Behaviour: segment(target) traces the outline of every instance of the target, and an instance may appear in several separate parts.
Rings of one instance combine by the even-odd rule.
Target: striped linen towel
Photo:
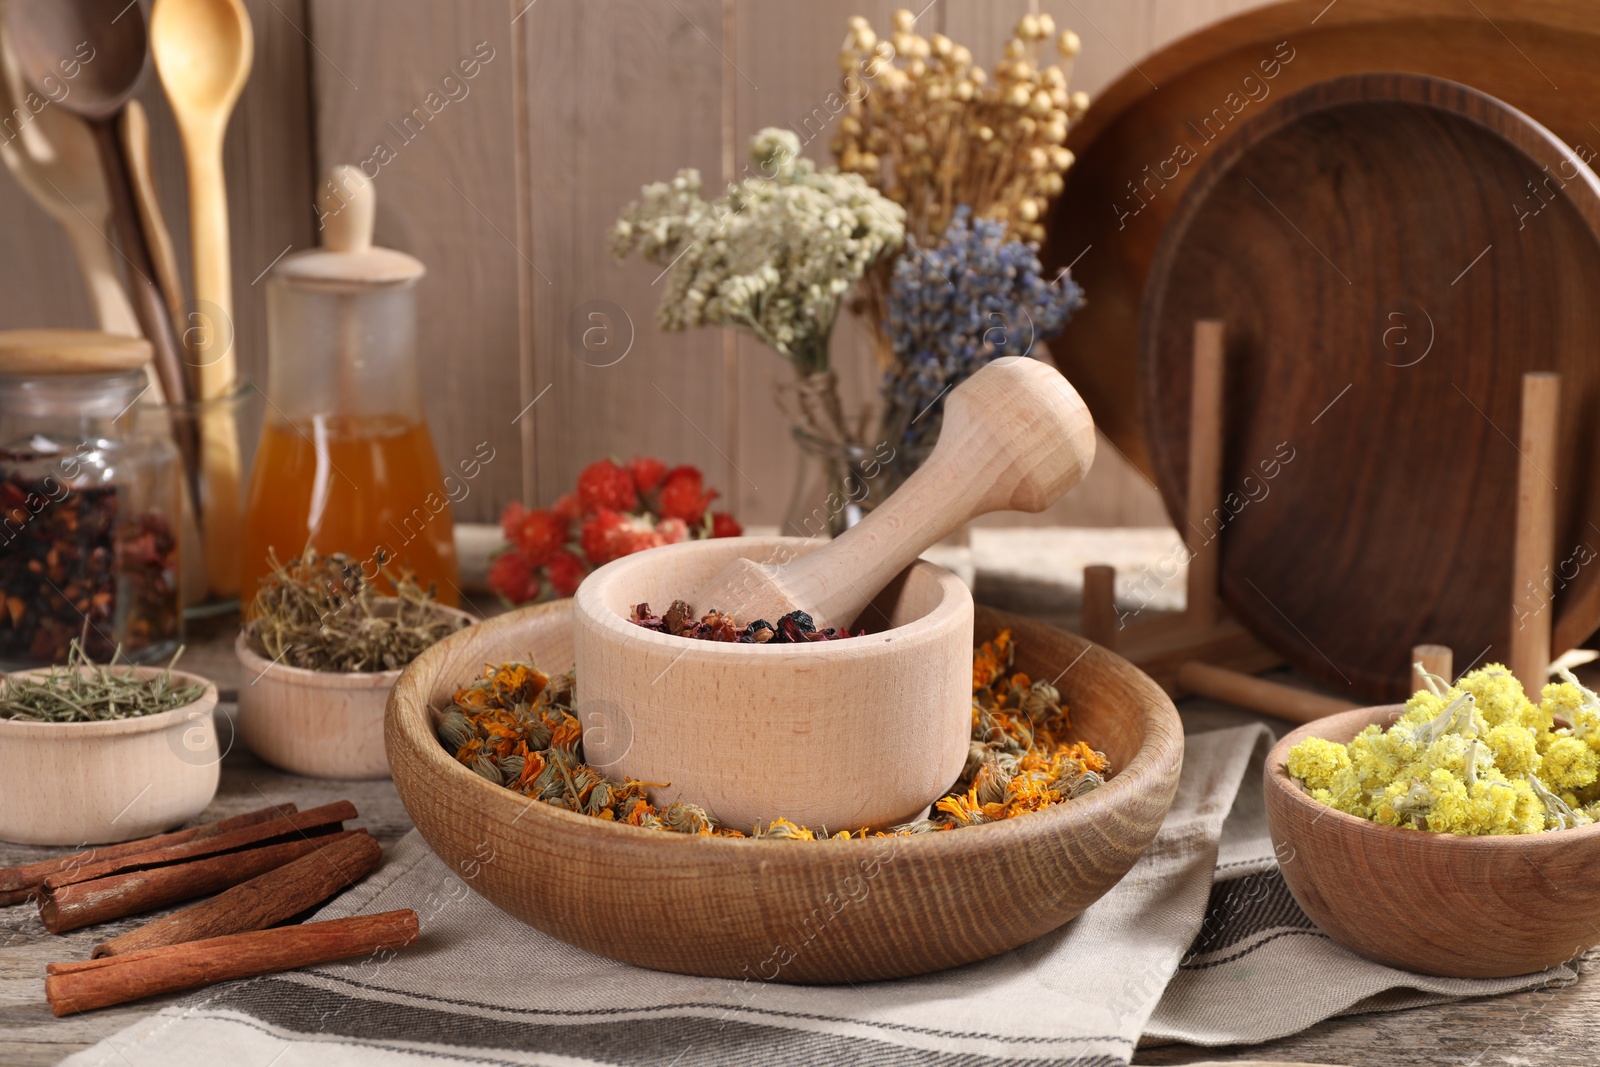
[[[1128,1063],[1142,1034],[1192,1041],[1259,1040],[1360,1004],[1418,980],[1355,959],[1311,931],[1276,876],[1259,811],[1259,770],[1272,735],[1254,724],[1191,736],[1174,809],[1146,855],[1110,893],[1068,926],[1001,957],[933,975],[857,986],[813,987],[699,978],[643,970],[588,954],[523,925],[474,894],[413,833],[396,845],[378,873],[325,909],[319,918],[410,907],[421,915],[424,939],[391,959],[356,961],[222,985],[170,1005],[67,1061],[74,1067],[349,1064],[358,1067],[482,1064],[835,1067],[1014,1067],[1053,1064],[1111,1067]],[[1310,984],[1284,978],[1305,973],[1298,953],[1318,952],[1313,964],[1352,992],[1285,1006],[1285,998]],[[1526,987],[1556,976],[1539,976],[1516,984],[1466,983],[1474,988],[1410,994],[1412,999]],[[1228,989],[1258,959],[1276,969],[1236,996]],[[1269,1023],[1255,1017],[1269,982],[1276,1008]],[[641,872],[640,906],[648,907],[648,872]]]

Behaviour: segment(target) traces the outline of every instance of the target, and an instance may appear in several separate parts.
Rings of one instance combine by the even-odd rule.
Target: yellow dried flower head
[[[1569,675],[1562,683],[1544,686],[1539,705],[1528,701],[1519,683],[1502,665],[1492,664],[1463,676],[1453,687],[1442,679],[1429,678],[1430,689],[1414,694],[1393,726],[1386,731],[1371,725],[1345,746],[1312,737],[1291,749],[1287,768],[1314,800],[1383,824],[1413,829],[1464,834],[1530,833],[1588,824],[1600,813],[1600,698]]]

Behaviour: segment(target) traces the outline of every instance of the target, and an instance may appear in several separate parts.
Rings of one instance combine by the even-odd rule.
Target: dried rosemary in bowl
[[[483,678],[455,692],[452,704],[436,714],[437,737],[458,761],[491,782],[566,810],[649,829],[701,835],[801,840],[843,840],[952,830],[1016,817],[1076,798],[1104,783],[1111,774],[1108,759],[1086,743],[1065,740],[1071,721],[1055,687],[1013,671],[1016,646],[1008,629],[973,651],[973,725],[967,764],[955,788],[935,805],[932,817],[886,830],[806,828],[782,818],[748,830],[721,825],[697,804],[678,802],[658,808],[650,802],[646,789],[659,783],[611,780],[583,761],[581,727],[574,713],[577,682],[572,672],[551,677],[530,663],[507,663],[487,668]]]
[[[263,579],[249,608],[245,630],[247,643],[257,654],[293,667],[322,672],[377,673],[404,668],[430,646],[467,625],[467,620],[435,604],[433,589],[423,589],[411,574],[392,575],[385,567],[381,552],[377,561],[381,573],[397,589],[396,597],[377,597],[355,561],[342,553],[324,557],[309,547],[299,557],[281,565],[269,550],[270,573]]]
[[[106,665],[96,665],[75,638],[70,644],[65,665],[50,668],[47,674],[25,677],[7,676],[0,691],[0,719],[20,722],[85,723],[144,717],[180,708],[199,699],[208,687],[204,684],[177,684],[171,672],[183,650],[180,646],[165,669],[157,675],[142,678],[130,665],[116,666],[121,653],[120,645]]]

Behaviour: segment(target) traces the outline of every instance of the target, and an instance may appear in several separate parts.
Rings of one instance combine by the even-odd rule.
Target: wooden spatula
[[[946,402],[943,426],[935,451],[898,491],[872,509],[864,520],[822,548],[794,560],[741,560],[723,570],[688,601],[697,611],[722,610],[745,624],[760,618],[773,621],[796,608],[808,612],[819,628],[850,626],[878,593],[922,552],[976,516],[999,510],[1043,511],[1078,483],[1091,465],[1095,448],[1094,426],[1088,410],[1072,386],[1050,365],[1028,357],[1006,357],[989,364],[951,393]]]

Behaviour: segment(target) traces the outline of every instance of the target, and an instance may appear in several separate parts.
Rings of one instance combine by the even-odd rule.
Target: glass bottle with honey
[[[383,591],[393,591],[379,571],[413,572],[422,586],[434,585],[439,602],[456,606],[459,597],[452,517],[442,473],[424,417],[415,346],[415,285],[426,269],[415,257],[371,245],[376,191],[358,167],[336,166],[318,196],[318,213],[324,234],[323,247],[285,257],[268,279],[268,404],[248,493],[242,548],[242,595],[247,606],[270,567],[269,552],[285,562],[309,547],[324,555],[344,553]]]

